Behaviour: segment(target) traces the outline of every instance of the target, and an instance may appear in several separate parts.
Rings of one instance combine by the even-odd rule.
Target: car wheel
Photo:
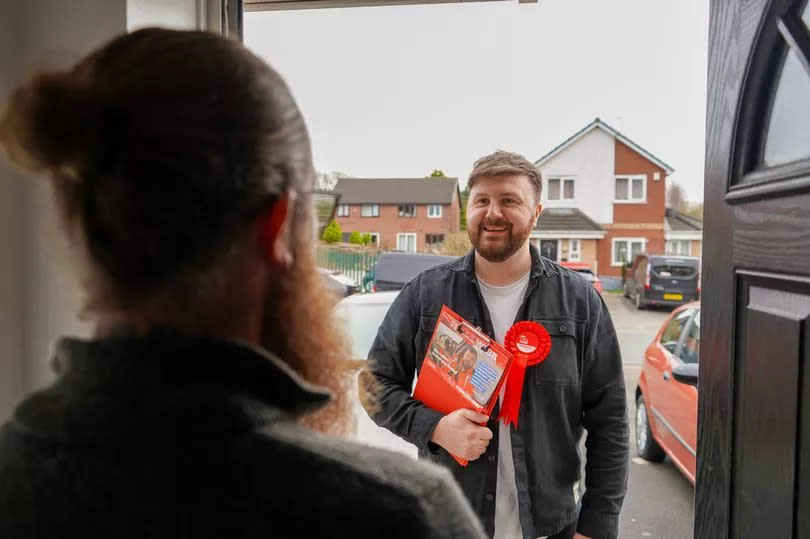
[[[635,297],[635,306],[637,310],[642,310],[645,306],[643,301],[641,297],[641,292],[637,290]]]
[[[636,440],[638,455],[645,460],[653,462],[660,462],[665,458],[665,453],[654,439],[650,428],[649,417],[643,395],[639,395],[636,404]]]

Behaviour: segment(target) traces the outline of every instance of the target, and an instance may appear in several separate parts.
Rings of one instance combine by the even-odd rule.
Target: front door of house
[[[555,240],[540,240],[540,251],[543,256],[551,260],[556,261],[558,260],[558,240],[554,239]]]
[[[709,49],[702,318],[701,323],[697,481],[695,511],[695,537],[699,539],[758,538],[810,538],[810,232],[810,6],[807,0],[715,0],[711,2]]]

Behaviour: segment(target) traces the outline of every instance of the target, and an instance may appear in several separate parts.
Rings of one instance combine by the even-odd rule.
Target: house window
[[[380,246],[380,238],[379,233],[371,232],[373,233],[369,233],[371,237],[371,243],[376,246]]]
[[[379,204],[363,204],[361,211],[361,217],[379,217]]]
[[[550,178],[548,181],[548,190],[547,197],[549,201],[555,201],[565,200],[569,201],[574,200],[575,196],[574,183],[574,178]]]
[[[616,176],[615,181],[615,197],[614,202],[621,203],[642,203],[646,202],[646,175],[633,175],[631,176]]]
[[[614,238],[612,244],[612,266],[620,266],[628,262],[632,262],[636,254],[643,252],[646,245],[646,238]]]
[[[428,205],[428,218],[442,218],[442,206],[437,204]]]
[[[337,208],[337,216],[340,217],[348,217],[350,214],[350,206],[347,204],[340,204]]]
[[[445,238],[445,234],[427,234],[425,241],[426,245],[437,245],[443,243]]]
[[[411,204],[398,205],[398,217],[416,217],[416,209],[415,205]]]
[[[570,239],[569,242],[569,258],[568,256],[569,261],[581,261],[581,244],[579,239]]]
[[[671,255],[691,256],[691,240],[667,240],[666,243],[666,254]]]
[[[412,252],[416,252],[416,233],[397,233],[397,250],[401,251]]]

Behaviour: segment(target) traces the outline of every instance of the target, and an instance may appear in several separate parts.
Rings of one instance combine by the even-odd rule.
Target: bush
[[[362,243],[365,247],[366,246],[370,245],[372,242],[372,237],[370,233],[366,233],[362,235]]]
[[[363,243],[362,236],[359,232],[355,231],[352,231],[349,238],[349,243],[354,244],[361,244]]]
[[[322,235],[322,239],[325,243],[332,244],[339,243],[342,239],[342,233],[341,229],[339,225],[336,221],[332,220],[327,226],[324,230]]]
[[[439,247],[439,253],[452,256],[462,256],[467,254],[472,248],[470,241],[466,232],[461,232],[457,233],[446,235],[444,242],[441,243]]]

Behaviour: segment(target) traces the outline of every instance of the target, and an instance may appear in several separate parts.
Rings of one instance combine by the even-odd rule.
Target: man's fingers
[[[491,440],[493,437],[493,432],[489,428],[483,427],[479,429],[477,429],[477,435],[478,433],[480,439],[485,440]]]
[[[489,417],[483,414],[478,413],[472,410],[466,409],[461,409],[460,412],[461,415],[470,421],[477,423],[484,423],[488,421]]]

